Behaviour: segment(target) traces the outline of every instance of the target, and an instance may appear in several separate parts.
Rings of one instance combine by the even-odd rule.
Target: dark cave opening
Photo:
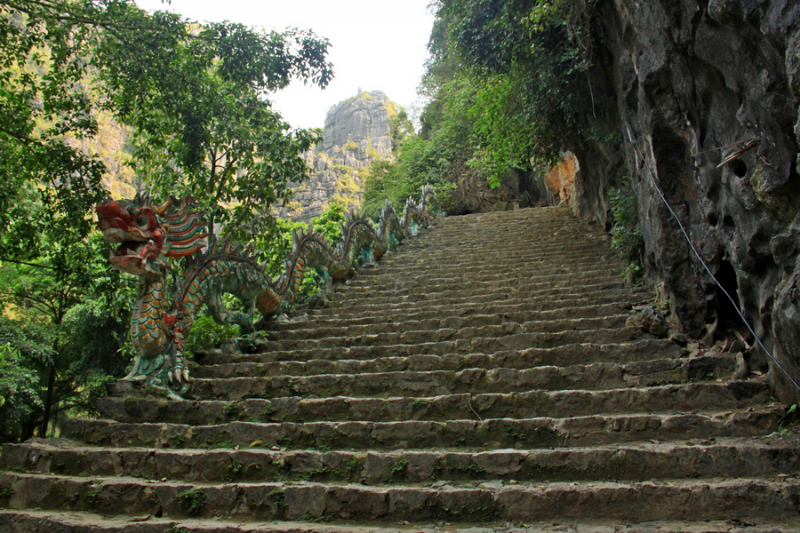
[[[741,319],[738,313],[739,305],[737,276],[733,267],[728,261],[722,260],[715,276],[719,284],[715,289],[715,295],[716,309],[718,320],[718,327],[721,332],[727,329],[736,329],[741,323]],[[735,301],[733,302],[725,295],[722,289]]]
[[[734,175],[741,178],[746,176],[748,169],[746,163],[738,159],[728,162],[729,167]]]

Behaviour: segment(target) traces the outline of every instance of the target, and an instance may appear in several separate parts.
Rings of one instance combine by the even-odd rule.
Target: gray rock
[[[369,166],[375,159],[392,159],[392,114],[396,112],[395,106],[382,91],[363,92],[330,108],[325,121],[323,144],[305,154],[306,163],[312,171],[310,178],[305,182],[292,184],[294,188],[294,195],[291,203],[276,210],[277,215],[284,218],[307,223],[326,209],[334,196],[340,197],[358,207],[361,199],[361,178],[358,170]]]
[[[730,328],[744,329],[739,316],[718,290],[690,248],[681,230],[656,191],[658,185],[697,249],[769,349],[774,346],[778,360],[800,383],[800,325],[795,289],[800,270],[800,216],[800,189],[797,185],[800,132],[800,6],[793,1],[714,0],[706,4],[690,0],[670,5],[654,0],[604,3],[598,20],[604,20],[602,54],[607,60],[591,78],[596,116],[587,118],[592,124],[603,123],[621,135],[614,141],[593,141],[571,148],[581,163],[570,207],[580,216],[608,224],[608,189],[626,176],[631,176],[645,248],[644,258],[647,280],[653,285],[663,283],[680,330],[692,339],[707,336],[707,325],[717,323],[720,334]],[[748,361],[754,369],[775,368],[770,374],[782,400],[792,404],[800,400],[800,393],[759,350]],[[756,147],[717,167],[750,140],[758,142]]]

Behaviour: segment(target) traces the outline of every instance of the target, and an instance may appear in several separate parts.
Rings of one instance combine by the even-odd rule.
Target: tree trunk
[[[44,411],[43,420],[39,429],[39,438],[46,438],[51,409],[54,385],[55,381],[56,369],[55,363],[53,363],[50,368],[50,374],[49,372],[47,392],[44,404]]]

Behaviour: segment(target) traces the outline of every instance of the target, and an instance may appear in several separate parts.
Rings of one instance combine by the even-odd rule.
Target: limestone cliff
[[[602,24],[594,68],[590,74],[598,119],[616,133],[612,140],[577,143],[571,148],[581,163],[570,202],[576,213],[608,223],[608,187],[631,175],[645,247],[645,265],[650,283],[662,285],[670,296],[671,309],[687,334],[712,340],[714,331],[726,325],[744,331],[734,309],[725,300],[687,244],[683,234],[655,189],[657,183],[704,259],[783,366],[800,382],[800,179],[798,163],[800,84],[800,3],[790,0],[712,0],[708,1],[616,0],[597,2],[597,20]],[[748,353],[753,365],[767,367],[780,398],[796,402],[800,396],[756,347]],[[752,148],[737,154],[745,146]]]
[[[314,150],[305,154],[306,161],[311,171],[311,179],[301,184],[292,184],[295,189],[292,201],[277,211],[280,217],[306,222],[318,215],[333,201],[357,206],[361,199],[361,180],[359,170],[368,167],[373,160],[391,158],[393,130],[397,127],[393,118],[397,116],[399,109],[380,91],[365,92],[360,90],[358,95],[334,105],[328,112],[323,132],[324,142]]]

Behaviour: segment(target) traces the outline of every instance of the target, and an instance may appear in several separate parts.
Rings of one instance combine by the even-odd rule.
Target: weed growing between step
[[[206,497],[205,492],[201,489],[190,489],[177,494],[177,500],[185,512],[191,517],[195,517],[200,516],[206,503]]]

